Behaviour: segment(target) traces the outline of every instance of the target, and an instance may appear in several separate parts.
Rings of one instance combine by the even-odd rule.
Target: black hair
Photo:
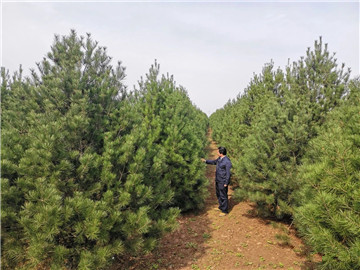
[[[219,153],[225,155],[226,155],[227,152],[225,147],[220,147],[222,146],[218,147]]]

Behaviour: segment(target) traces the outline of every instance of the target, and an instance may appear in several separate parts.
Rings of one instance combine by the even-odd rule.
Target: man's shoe
[[[219,211],[221,210],[217,207],[215,208],[212,209],[218,211]]]
[[[228,214],[223,212],[218,215],[221,217],[226,216]]]

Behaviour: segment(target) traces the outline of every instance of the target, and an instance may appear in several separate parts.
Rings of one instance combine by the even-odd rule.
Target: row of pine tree
[[[274,68],[273,62],[265,65],[260,75],[255,75],[243,93],[210,116],[210,125],[213,130],[213,138],[222,145],[227,147],[233,163],[233,183],[236,188],[236,196],[243,200],[249,200],[255,203],[259,214],[264,216],[293,222],[298,230],[314,251],[323,255],[320,269],[336,269],[341,270],[360,269],[360,82],[358,78],[350,79],[350,69],[346,70],[344,65],[338,65],[334,54],[329,53],[327,46],[320,38],[314,45],[313,49],[308,48],[306,55],[298,61],[288,65],[284,70]]]
[[[125,256],[143,253],[152,250],[162,235],[176,227],[179,212],[202,207],[207,191],[207,183],[200,157],[204,156],[208,117],[192,104],[185,89],[176,85],[173,77],[160,75],[159,66],[156,62],[134,90],[129,92],[124,83],[125,69],[120,62],[114,67],[104,47],[99,46],[89,35],[82,37],[73,31],[67,36],[56,36],[50,51],[28,77],[23,77],[21,69],[12,76],[2,67],[1,104],[1,174],[1,229],[2,269],[101,269],[106,267],[116,255]]]

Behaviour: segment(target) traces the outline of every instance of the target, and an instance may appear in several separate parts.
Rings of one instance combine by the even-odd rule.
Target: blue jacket
[[[232,166],[232,164],[230,160],[227,156],[225,156],[221,159],[220,157],[215,160],[206,160],[206,164],[216,165],[215,180],[217,182],[224,183],[222,184],[229,185],[230,181],[230,177],[231,175],[230,170]]]

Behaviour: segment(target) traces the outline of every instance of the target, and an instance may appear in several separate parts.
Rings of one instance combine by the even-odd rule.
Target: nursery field
[[[192,102],[185,87],[177,84],[173,76],[160,74],[160,63],[155,62],[132,90],[125,84],[126,69],[120,61],[114,67],[106,50],[88,34],[84,38],[72,30],[68,36],[56,36],[50,51],[28,77],[20,69],[12,75],[5,68],[1,68],[1,268],[6,269],[112,269],[298,269],[341,270],[360,269],[360,78],[350,79],[350,69],[340,66],[320,38],[297,62],[289,63],[285,70],[276,69],[273,62],[267,63],[260,74],[256,74],[242,93],[208,116]],[[219,216],[214,188],[215,166],[204,165],[202,158],[215,159],[218,145],[225,147],[232,164],[229,215]]]

